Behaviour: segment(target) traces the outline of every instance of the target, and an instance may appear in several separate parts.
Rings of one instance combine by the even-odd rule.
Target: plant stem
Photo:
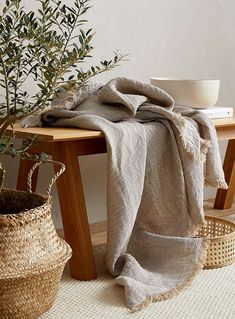
[[[5,96],[7,111],[7,116],[10,117],[10,108],[9,93],[9,89],[7,73],[3,58],[0,55],[0,61],[2,65],[3,74],[4,78],[5,88],[5,92],[6,96]]]
[[[0,131],[0,141],[3,136],[5,132],[8,127],[9,126],[16,122],[18,118],[15,114],[14,116],[12,116],[8,117],[2,125],[1,124]]]
[[[62,61],[66,48],[67,48],[70,41],[72,35],[76,26],[78,19],[80,15],[80,10],[79,8],[76,15],[76,19],[75,19],[72,27],[69,32],[68,36],[63,49],[61,55],[60,61]]]

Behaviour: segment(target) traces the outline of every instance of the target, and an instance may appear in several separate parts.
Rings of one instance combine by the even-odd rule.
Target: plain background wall
[[[96,80],[105,82],[110,79],[117,76],[123,76],[149,82],[150,76],[188,78],[217,78],[221,80],[220,96],[217,105],[233,106],[235,99],[234,81],[235,65],[235,0],[147,0],[143,1],[129,0],[94,0],[90,2],[93,6],[86,15],[89,22],[87,28],[92,27],[97,32],[93,42],[94,46],[93,57],[90,62],[95,64],[101,59],[107,59],[112,57],[112,52],[118,49],[122,52],[129,54],[129,61],[124,63],[119,67],[96,78]],[[106,155],[80,157],[80,162],[90,223],[106,219],[105,189],[106,173]],[[19,160],[4,158],[8,171],[6,185],[14,188]],[[39,184],[39,191],[43,191],[46,185],[48,173],[52,174],[52,169],[44,169]],[[56,224],[60,225],[58,202],[56,192],[54,192],[55,214]],[[37,5],[37,1],[32,0],[23,1],[32,8]],[[206,197],[211,196],[215,193],[207,190]],[[73,3],[73,0],[67,0],[66,3]]]

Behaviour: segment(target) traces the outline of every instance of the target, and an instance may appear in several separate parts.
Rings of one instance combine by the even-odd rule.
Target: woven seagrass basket
[[[198,233],[197,237],[205,237],[209,239],[209,245],[207,253],[207,258],[203,268],[208,269],[218,268],[229,265],[235,262],[235,225],[233,222],[219,218],[206,216],[206,224]]]
[[[71,250],[68,244],[58,237],[51,216],[51,202],[49,194],[52,184],[65,168],[62,168],[50,185],[48,191],[47,196],[37,194],[30,191],[25,192],[7,189],[3,189],[0,195],[0,319],[36,319],[49,309],[52,305],[58,291],[60,281],[65,264],[71,256]],[[41,164],[36,163],[34,169]],[[29,178],[31,181],[32,172]]]

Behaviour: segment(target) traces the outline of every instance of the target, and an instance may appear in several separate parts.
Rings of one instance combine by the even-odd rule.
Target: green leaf
[[[91,52],[93,48],[91,44],[93,36],[92,28],[83,31],[82,25],[88,21],[82,17],[89,8],[90,0],[74,0],[72,5],[66,5],[67,1],[49,0],[39,0],[39,8],[35,10],[30,10],[23,6],[23,0],[6,0],[6,5],[3,10],[3,14],[0,18],[0,80],[1,92],[4,91],[4,102],[0,104],[0,114],[1,118],[8,116],[10,125],[28,115],[38,110],[49,106],[55,92],[61,85],[68,83],[70,87],[76,84],[79,88],[85,85],[90,78],[98,74],[113,68],[123,57],[116,53],[113,60],[108,59],[100,62],[100,65],[92,66],[88,70],[84,70],[77,68],[78,64],[84,62],[92,56]],[[19,154],[19,150],[15,149],[14,145],[11,141],[3,140],[4,134],[0,134],[1,154],[7,154],[13,156]],[[29,82],[31,85],[34,93],[27,89]],[[77,74],[71,74],[75,70]]]

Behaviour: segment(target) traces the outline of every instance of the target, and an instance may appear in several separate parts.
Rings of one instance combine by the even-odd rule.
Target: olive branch
[[[91,51],[93,50],[92,41],[94,34],[92,29],[85,30],[81,27],[88,21],[83,17],[90,8],[90,0],[74,0],[72,7],[67,5],[66,1],[56,0],[38,0],[39,8],[35,11],[25,9],[21,0],[7,0],[0,16],[0,154],[5,154],[13,156],[23,156],[34,141],[34,137],[26,142],[18,149],[14,146],[15,133],[8,137],[5,133],[8,127],[13,127],[13,124],[20,121],[27,116],[50,105],[53,96],[60,86],[65,84],[68,90],[74,87],[84,87],[91,77],[115,68],[126,56],[116,51],[112,60],[104,60],[85,70],[80,65],[91,56]],[[28,89],[30,83],[34,91]],[[0,171],[4,169],[0,164]],[[0,176],[5,175],[1,172]]]

